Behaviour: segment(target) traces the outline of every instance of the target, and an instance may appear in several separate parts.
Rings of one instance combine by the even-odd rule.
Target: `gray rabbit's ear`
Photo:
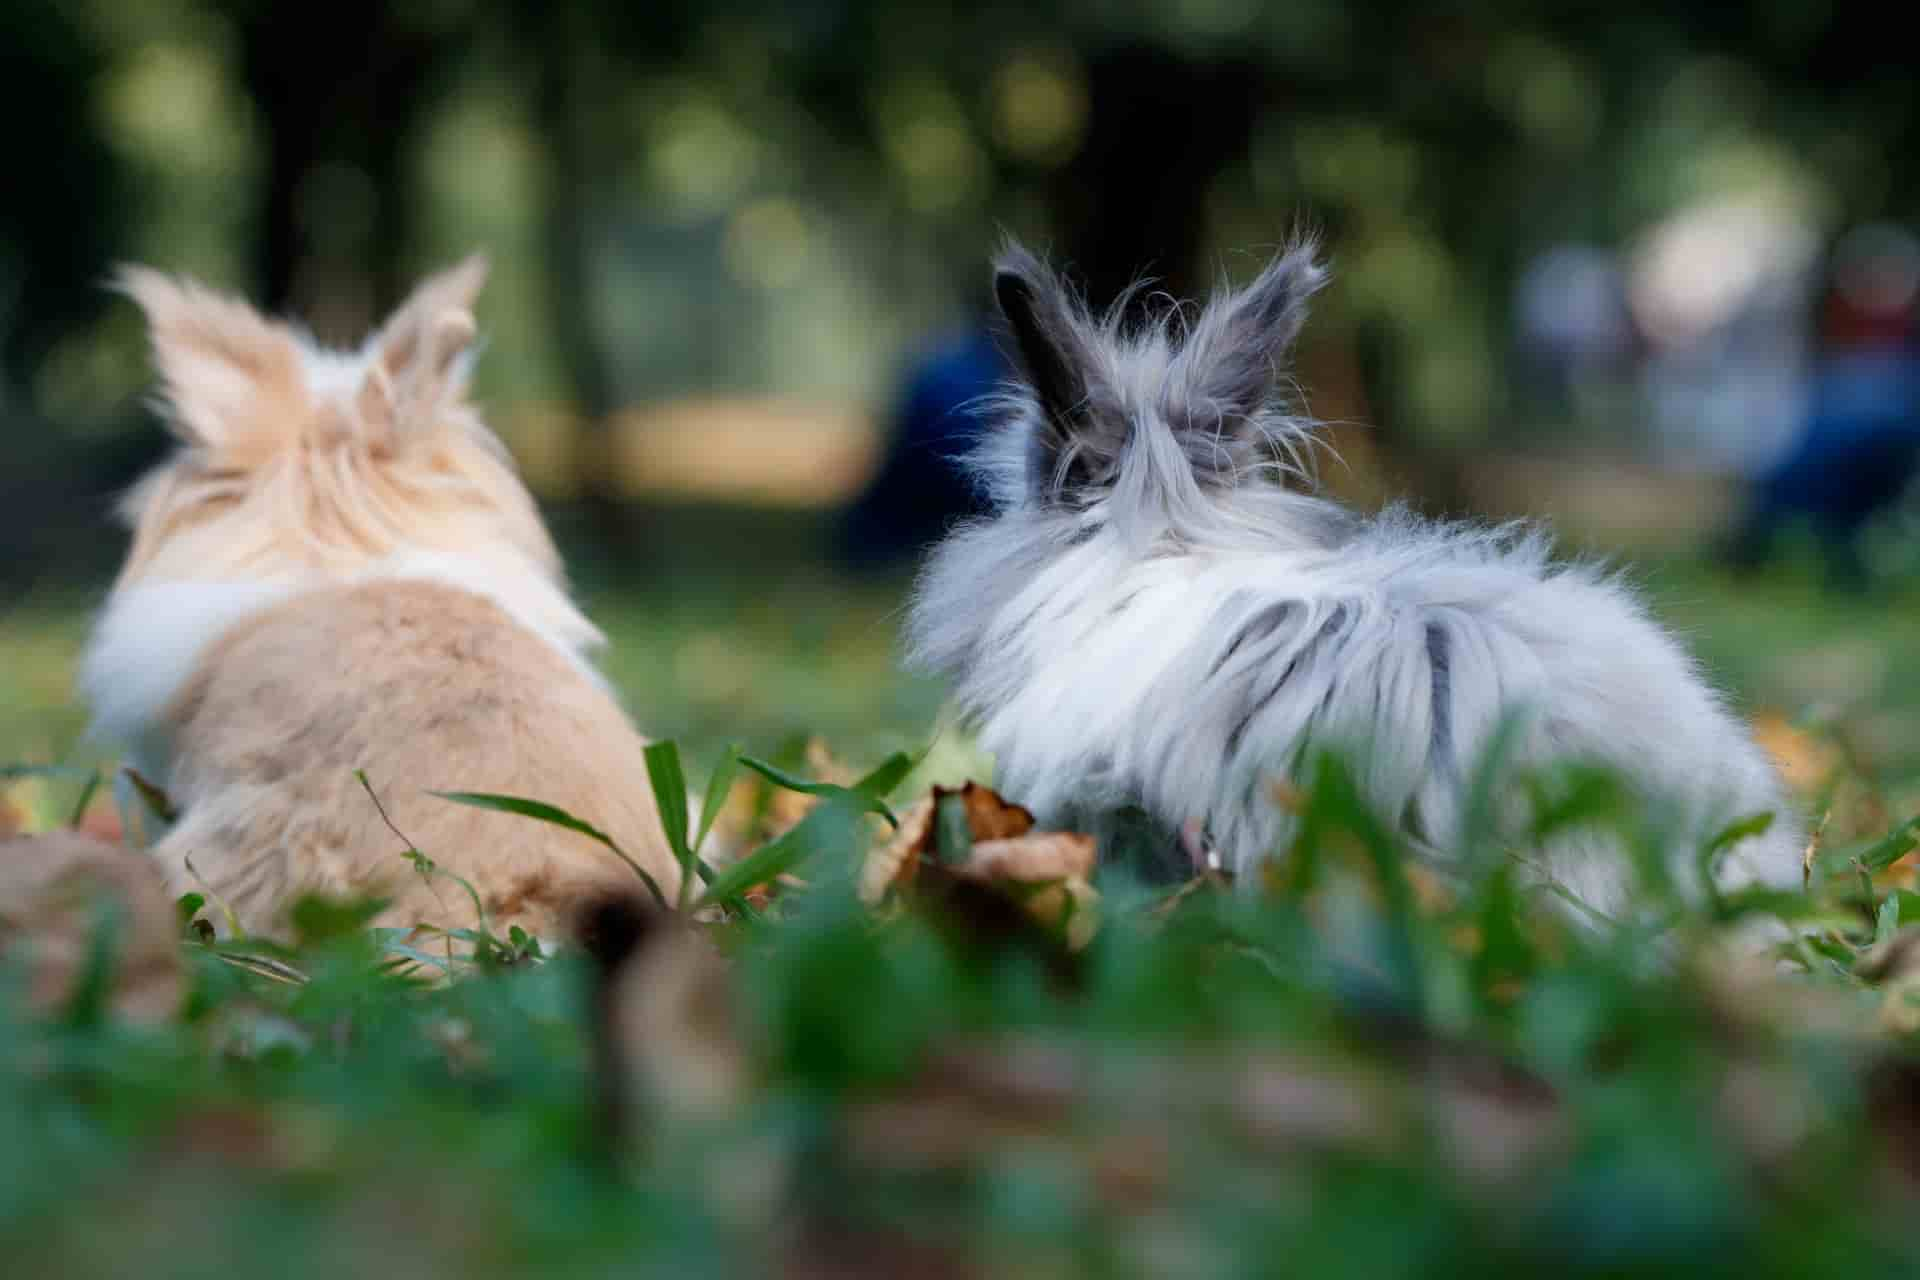
[[[1216,431],[1236,420],[1249,420],[1270,405],[1293,345],[1307,317],[1309,300],[1327,281],[1314,241],[1302,238],[1276,257],[1246,288],[1214,298],[1196,321],[1183,348],[1184,384],[1192,392],[1194,427]]]
[[[1084,412],[1087,393],[1088,356],[1081,349],[1076,305],[1063,282],[1030,252],[1016,245],[1005,249],[995,263],[994,297],[1015,339],[1021,370],[1047,418],[1064,425]]]
[[[1098,481],[1124,442],[1124,431],[1104,409],[1098,333],[1067,285],[1031,252],[1013,243],[995,261],[994,298],[1013,336],[1022,381],[1032,394],[1038,413],[1028,445],[1027,468],[1037,497],[1052,498]]]

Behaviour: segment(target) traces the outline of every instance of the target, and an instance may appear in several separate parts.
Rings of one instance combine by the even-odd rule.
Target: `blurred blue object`
[[[1850,535],[1871,513],[1898,498],[1909,481],[1920,450],[1920,363],[1909,350],[1850,352],[1824,359],[1814,372],[1807,425],[1796,443],[1760,480],[1760,507],[1777,519],[1804,515],[1842,535]]]
[[[1861,574],[1853,541],[1869,520],[1901,499],[1920,470],[1920,363],[1910,349],[1843,353],[1822,360],[1813,374],[1808,420],[1796,443],[1758,480],[1747,520],[1736,548],[1737,559],[1750,564],[1763,558],[1776,531],[1795,521],[1809,522],[1825,546],[1837,577],[1854,580]]]
[[[1836,254],[1835,282],[1822,319],[1828,341],[1811,374],[1806,421],[1794,445],[1759,478],[1733,551],[1737,561],[1751,565],[1764,557],[1777,530],[1796,521],[1810,522],[1827,550],[1837,576],[1850,582],[1862,576],[1855,539],[1870,518],[1901,500],[1920,472],[1920,351],[1916,301],[1920,294],[1920,241],[1896,229],[1872,227],[1846,238]]]
[[[978,437],[990,397],[1002,387],[1012,370],[985,323],[978,323],[935,342],[910,364],[903,392],[889,422],[891,429],[888,451],[865,492],[846,511],[841,530],[841,557],[857,568],[882,568],[916,555],[938,539],[955,520],[984,509],[983,499],[964,466],[963,457]]]

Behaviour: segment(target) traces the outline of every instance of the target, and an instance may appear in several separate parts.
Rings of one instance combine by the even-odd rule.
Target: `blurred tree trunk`
[[[533,10],[537,124],[546,145],[549,170],[541,211],[548,322],[563,365],[577,423],[573,459],[577,488],[594,530],[606,550],[625,554],[638,535],[637,518],[623,498],[614,465],[614,412],[620,407],[617,381],[597,323],[594,295],[595,209],[600,177],[611,170],[598,121],[608,93],[600,42],[595,39],[593,17],[579,0],[555,0]]]
[[[116,252],[124,253],[129,230],[135,225],[136,191],[124,164],[101,130],[96,88],[112,64],[92,21],[58,0],[9,0],[0,7],[0,84],[15,105],[18,124],[8,132],[8,165],[13,177],[0,204],[0,413],[24,413],[28,385],[48,351],[111,304],[95,283]]]
[[[1467,457],[1457,448],[1436,448],[1420,440],[1415,432],[1408,430],[1408,410],[1402,393],[1407,363],[1392,325],[1377,316],[1358,324],[1354,337],[1355,353],[1364,398],[1370,412],[1367,424],[1374,446],[1399,482],[1413,491],[1411,495],[1426,512],[1451,516],[1472,515],[1474,504],[1466,473]]]
[[[413,25],[393,7],[374,0],[347,0],[327,7],[245,4],[234,15],[240,39],[242,77],[265,135],[265,166],[256,266],[263,301],[271,307],[308,316],[322,338],[352,342],[402,296],[409,285],[407,255],[415,225],[415,191],[408,161],[419,128],[435,97],[451,45],[439,32]]]
[[[1199,259],[1206,240],[1206,189],[1219,173],[1244,156],[1263,103],[1264,79],[1253,62],[1194,59],[1164,48],[1137,45],[1117,48],[1095,57],[1088,68],[1089,131],[1081,149],[1063,172],[1051,195],[1068,263],[1094,306],[1104,308],[1144,273],[1176,298],[1203,297],[1214,282],[1213,270]]]

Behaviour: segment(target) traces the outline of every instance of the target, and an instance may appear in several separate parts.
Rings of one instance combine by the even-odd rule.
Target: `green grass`
[[[1638,574],[1664,619],[1679,630],[1716,679],[1750,709],[1765,706],[1787,715],[1849,726],[1872,767],[1898,779],[1920,775],[1920,583],[1891,584],[1870,596],[1854,597],[1829,592],[1812,570],[1791,566],[1749,579],[1733,580],[1694,562],[1680,561],[1647,567]]]
[[[1866,1275],[1920,1267],[1914,1219],[1920,1137],[1901,926],[1920,925],[1910,877],[1872,837],[1920,808],[1920,595],[1833,600],[1791,570],[1745,585],[1681,561],[1647,567],[1641,580],[1744,706],[1810,716],[1848,745],[1847,820],[1837,819],[1812,895],[1765,901],[1685,902],[1649,880],[1645,918],[1587,930],[1519,888],[1506,869],[1531,833],[1482,831],[1462,885],[1439,895],[1330,769],[1311,791],[1289,872],[1244,895],[1196,886],[1172,905],[1116,873],[1102,874],[1101,930],[1078,955],[1034,931],[983,928],[982,904],[905,902],[875,914],[855,899],[852,817],[789,853],[809,885],[708,926],[732,962],[721,1026],[754,1083],[716,1116],[640,1091],[633,1126],[616,1133],[597,1112],[589,977],[579,957],[484,967],[445,987],[412,982],[350,914],[314,912],[285,982],[187,941],[194,994],[178,1019],[149,1029],[104,1022],[86,1001],[37,1021],[0,989],[0,1256],[47,1276],[791,1274],[1183,1275]],[[939,692],[893,669],[898,583],[849,587],[816,570],[806,538],[749,532],[732,552],[702,559],[663,539],[628,570],[586,563],[580,584],[614,644],[608,666],[644,726],[680,740],[697,781],[729,740],[774,756],[796,735],[818,732],[857,766],[924,743]],[[45,590],[0,615],[0,759],[68,755],[80,722],[66,695],[82,597]],[[1800,936],[1779,984],[1733,985],[1707,959],[1715,942],[1768,911],[1792,917]],[[1567,820],[1637,827],[1638,815],[1608,808],[1605,786],[1569,775],[1541,781]],[[688,1029],[668,1022],[627,1051],[643,1061]],[[50,813],[77,784],[50,786]]]

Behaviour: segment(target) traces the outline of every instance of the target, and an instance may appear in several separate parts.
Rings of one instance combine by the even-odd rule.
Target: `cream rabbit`
[[[428,794],[432,789],[504,792],[556,804],[606,831],[671,894],[679,881],[647,783],[642,742],[584,656],[603,639],[567,596],[559,557],[509,457],[464,396],[484,262],[477,257],[427,281],[358,352],[336,353],[239,302],[138,267],[123,272],[121,286],[146,312],[162,386],[161,410],[179,448],[131,491],[122,509],[134,532],[129,556],[99,618],[81,676],[99,733],[127,745],[131,761],[168,791],[181,816],[153,851],[176,894],[205,885],[253,932],[283,931],[287,907],[306,893],[388,895],[381,924],[472,924],[473,906],[454,883],[420,876],[354,774],[363,770],[397,827],[427,855],[472,883],[496,925],[554,937],[586,896],[635,883],[632,871],[591,838],[519,817],[460,806]]]

